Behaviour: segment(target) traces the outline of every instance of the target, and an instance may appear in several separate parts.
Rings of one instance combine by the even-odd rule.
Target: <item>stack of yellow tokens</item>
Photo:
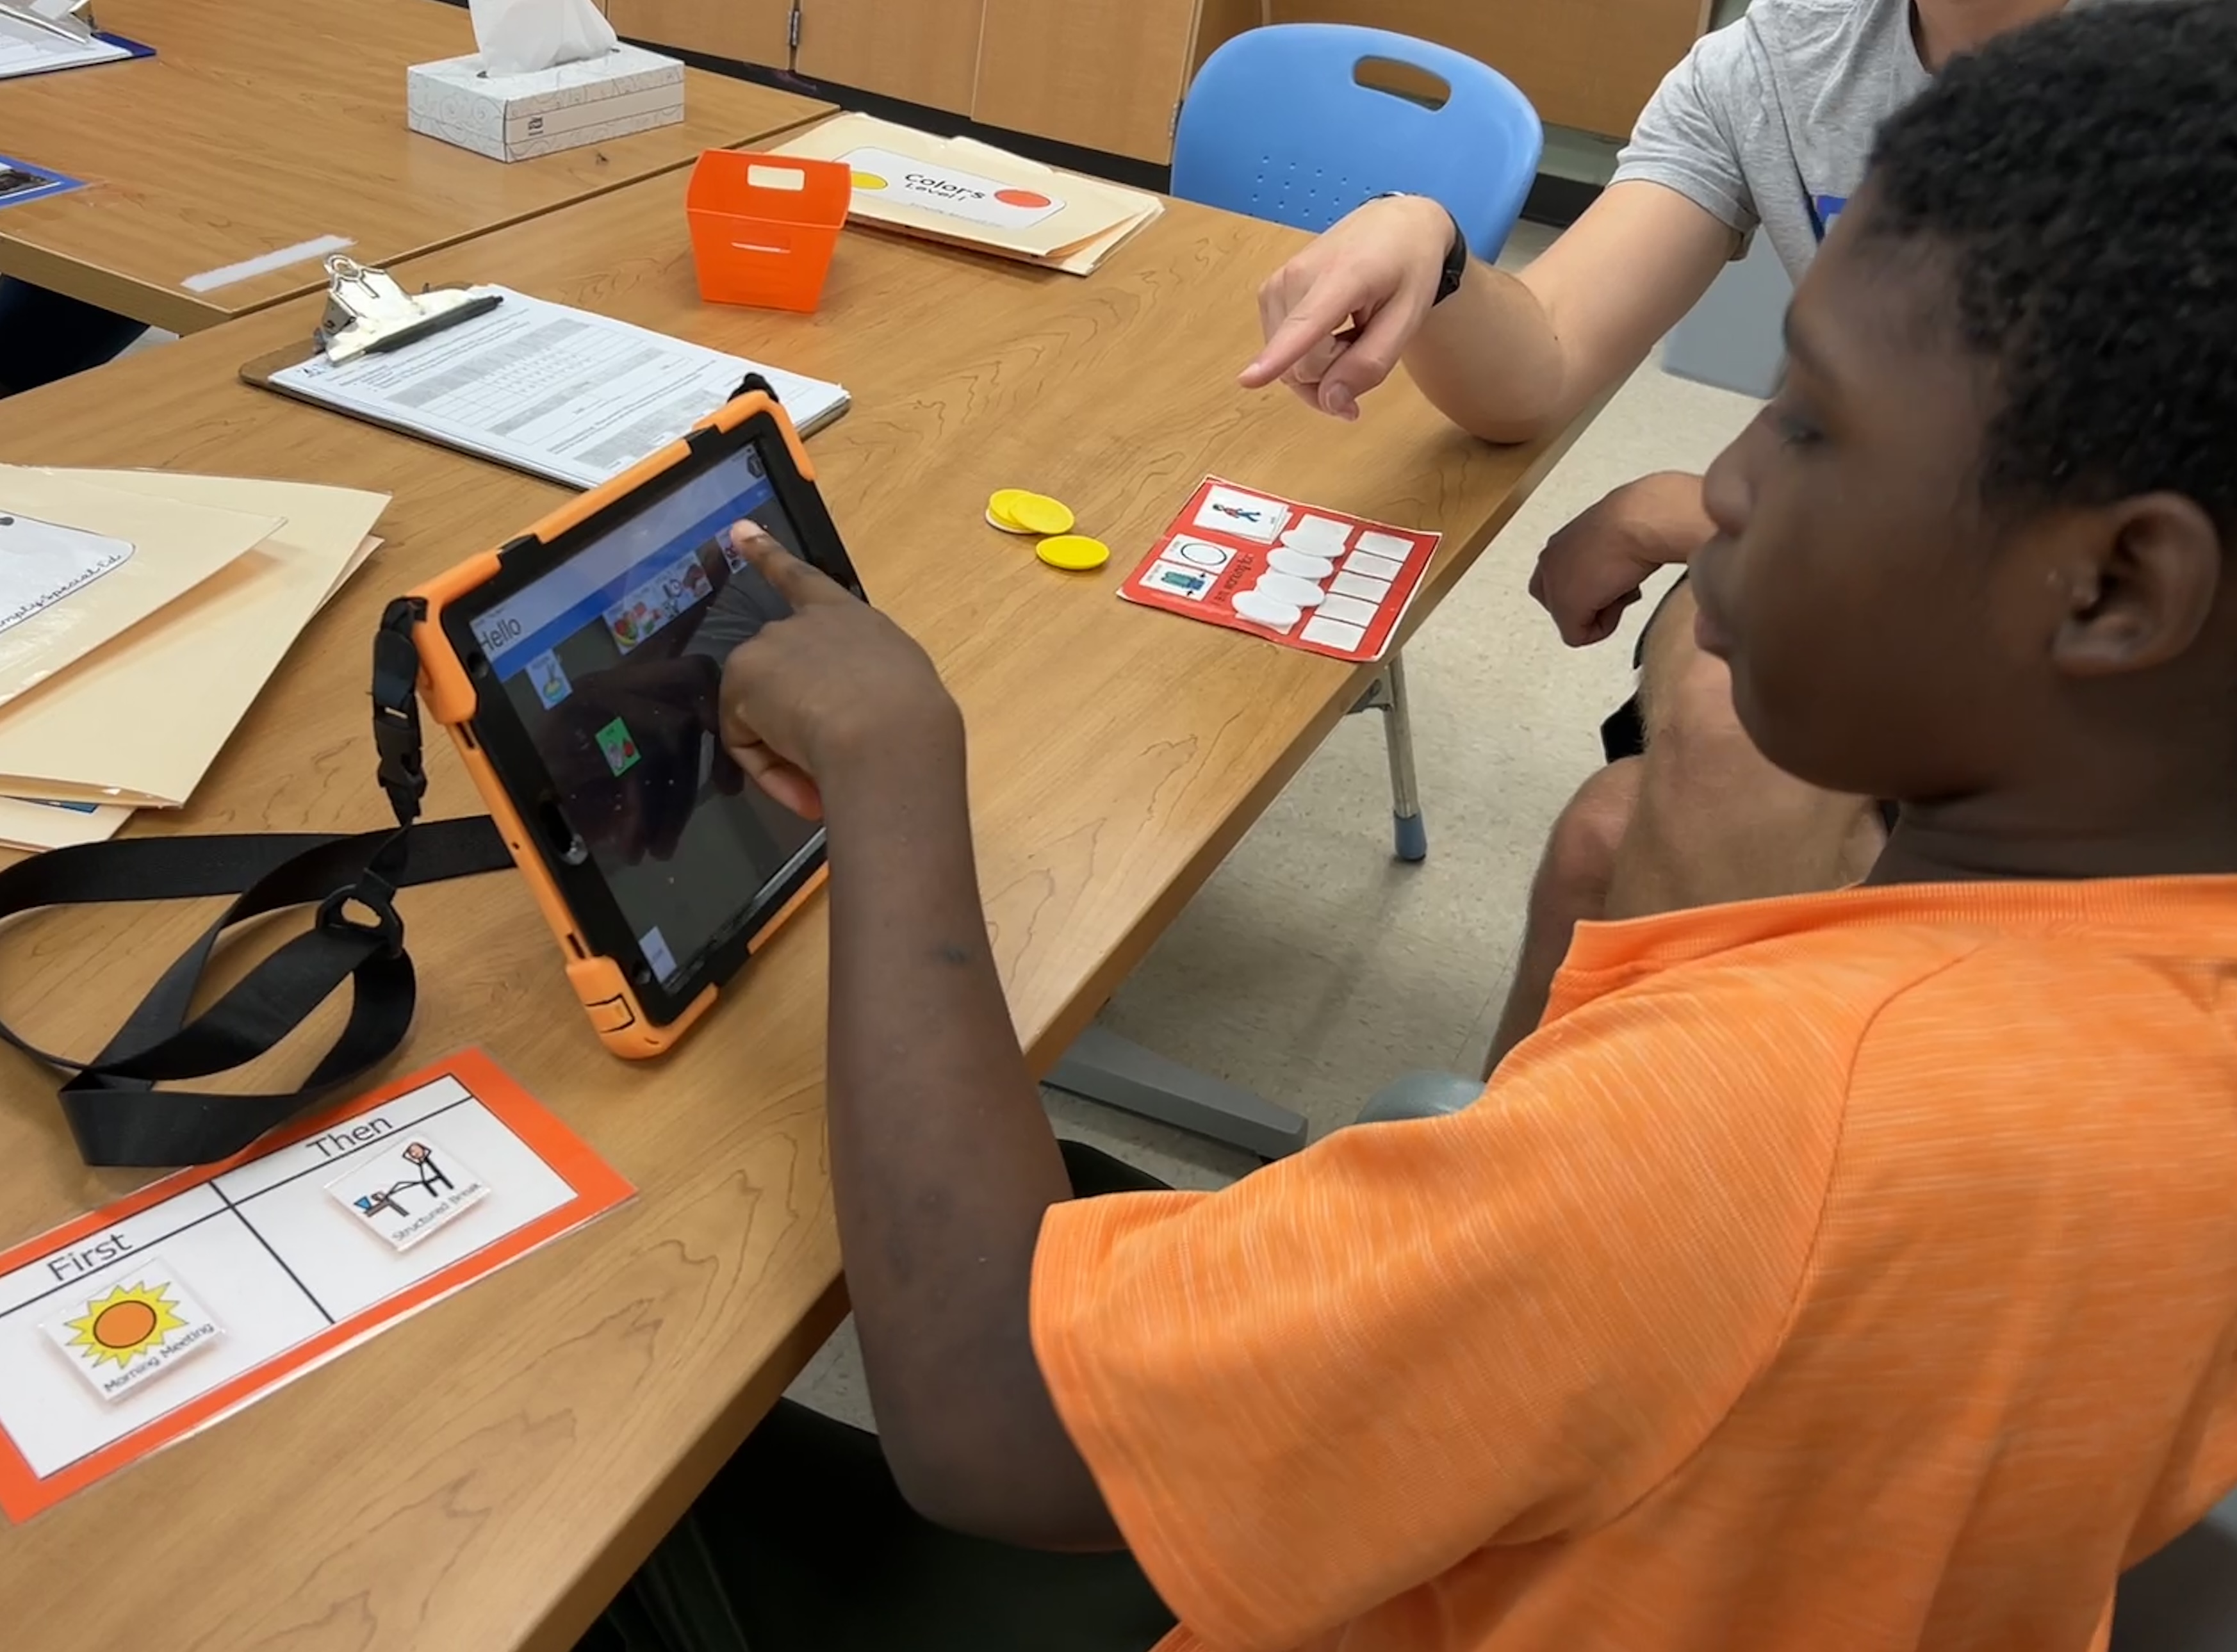
[[[1075,515],[1068,506],[1053,498],[1020,489],[1004,489],[995,492],[989,499],[987,513],[988,523],[1004,532],[1020,535],[1046,536],[1067,534],[1075,525]]]
[[[1108,560],[1109,548],[1100,541],[1071,532],[1076,519],[1071,508],[1052,498],[1021,489],[1001,489],[991,495],[985,514],[990,525],[1005,532],[1040,539],[1037,554],[1047,565],[1069,571],[1087,571],[1099,566]]]

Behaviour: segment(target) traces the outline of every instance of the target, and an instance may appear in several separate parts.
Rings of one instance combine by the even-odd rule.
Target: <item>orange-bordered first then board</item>
[[[472,1051],[268,1137],[228,1161],[179,1173],[0,1255],[0,1510],[18,1523],[167,1444],[210,1425],[368,1337],[613,1208],[634,1191],[615,1170],[481,1053]]]

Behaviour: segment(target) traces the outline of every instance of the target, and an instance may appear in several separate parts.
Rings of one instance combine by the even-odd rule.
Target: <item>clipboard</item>
[[[850,402],[845,388],[498,286],[445,287],[408,294],[387,273],[338,255],[330,259],[327,310],[310,340],[244,363],[239,376],[248,384],[581,490],[598,487],[669,445],[732,397],[744,374],[762,375],[804,436],[839,416]]]
[[[11,71],[4,78],[24,78],[118,62],[155,57],[155,49],[142,43],[99,30],[96,25],[89,0],[76,0],[69,5],[41,7],[32,0],[0,0],[0,18],[79,44],[102,43],[120,50],[123,57],[58,63]]]

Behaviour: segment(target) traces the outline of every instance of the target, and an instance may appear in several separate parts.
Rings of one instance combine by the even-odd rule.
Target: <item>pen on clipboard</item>
[[[381,354],[390,353],[485,314],[502,303],[504,294],[492,293],[476,296],[463,303],[393,332],[386,333],[366,346],[364,354]]]
[[[339,365],[366,355],[391,354],[487,314],[503,302],[503,293],[443,287],[410,295],[386,270],[362,265],[339,254],[325,261],[329,279],[327,309],[314,339],[330,363]]]

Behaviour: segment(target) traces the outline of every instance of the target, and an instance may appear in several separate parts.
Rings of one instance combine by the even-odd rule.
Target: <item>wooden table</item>
[[[842,241],[821,313],[802,318],[699,304],[685,246],[682,177],[663,177],[412,263],[412,282],[490,278],[848,384],[855,406],[808,446],[870,595],[927,644],[967,712],[986,909],[1022,1041],[1045,1071],[1352,701],[1368,672],[1116,601],[1115,585],[1207,470],[1350,512],[1442,529],[1447,542],[1413,616],[1426,616],[1551,464],[1559,448],[1495,450],[1450,431],[1407,385],[1381,392],[1357,426],[1232,385],[1257,339],[1254,285],[1302,236],[1198,208],[1178,207],[1085,281],[858,232]],[[843,1312],[821,1119],[825,909],[812,904],[669,1061],[631,1067],[598,1052],[521,880],[499,874],[404,897],[425,1001],[406,1061],[481,1045],[639,1187],[637,1200],[193,1438],[0,1536],[10,1642],[45,1649],[127,1644],[161,1622],[166,1643],[211,1650],[566,1648],[782,1388]],[[556,488],[232,382],[234,365],[308,332],[316,307],[296,303],[0,405],[0,460],[244,472],[393,490],[383,551],[308,632],[181,820],[137,819],[152,830],[367,829],[384,820],[366,725],[367,639],[389,594],[524,527],[563,496]],[[47,1048],[90,1050],[202,919],[187,912],[40,915],[10,934],[0,986],[10,1020]],[[10,1054],[0,1067],[0,1244],[89,1208],[134,1180],[79,1165],[43,1073]],[[980,519],[987,492],[1010,484],[1056,492],[1116,552],[1097,574],[1058,574]],[[475,797],[445,743],[431,746],[432,812],[470,812]]]
[[[187,280],[326,236],[349,237],[353,256],[373,262],[442,247],[690,162],[705,149],[749,144],[829,111],[827,103],[687,69],[683,122],[523,162],[501,163],[406,128],[406,67],[472,52],[476,45],[466,11],[431,0],[101,0],[101,26],[155,49],[156,57],[0,82],[0,152],[82,181],[87,188],[0,210],[0,271],[185,334],[309,290],[323,280],[316,254],[257,275],[196,292]]]

